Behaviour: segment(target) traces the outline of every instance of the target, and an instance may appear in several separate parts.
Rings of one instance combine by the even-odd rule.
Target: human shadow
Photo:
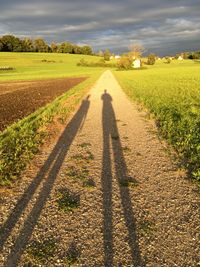
[[[75,137],[82,126],[84,122],[90,105],[89,94],[82,102],[81,106],[66,127],[52,151],[48,158],[34,179],[27,188],[11,212],[8,218],[1,228],[0,231],[0,250],[2,250],[4,245],[6,241],[10,235],[12,230],[15,226],[40,184],[43,182],[43,184],[36,201],[32,209],[28,215],[16,239],[4,266],[17,266],[18,263],[37,222],[43,208],[45,204],[55,182],[57,176],[68,151]]]
[[[131,253],[132,262],[132,266],[138,267],[139,266],[144,266],[141,258],[136,231],[136,227],[129,189],[128,186],[123,186],[123,181],[127,181],[129,178],[127,172],[127,168],[125,160],[123,155],[123,151],[118,129],[117,127],[115,113],[112,104],[112,97],[107,93],[106,89],[101,97],[103,102],[102,117],[103,139],[103,148],[102,171],[101,180],[102,184],[103,196],[103,218],[104,252],[104,266],[113,266],[113,227],[112,218],[113,214],[112,207],[112,182],[113,174],[112,176],[111,155],[111,151],[113,151],[115,171],[116,176],[119,189],[125,224],[128,231],[128,235],[127,237],[128,243]]]
[[[111,133],[110,128],[111,119],[110,121],[110,114],[108,114],[108,109],[112,100],[111,96],[106,93],[101,98],[103,102],[102,117],[103,140],[103,147],[102,166],[101,179],[103,194],[103,230],[104,252],[104,265],[110,267],[108,266],[113,266],[113,240],[112,209],[112,170],[111,170],[110,137]]]

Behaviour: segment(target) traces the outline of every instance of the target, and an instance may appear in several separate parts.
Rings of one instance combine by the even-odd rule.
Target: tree
[[[20,39],[12,35],[4,35],[1,39],[2,47],[2,51],[9,52],[18,52],[22,51],[22,43]]]
[[[133,61],[131,56],[127,55],[123,56],[122,56],[117,63],[118,70],[119,69],[121,69],[128,70],[132,68],[132,61]]]
[[[82,54],[82,48],[81,47],[77,45],[73,45],[73,53],[76,54]]]
[[[82,52],[82,54],[87,55],[92,55],[92,48],[90,46],[86,45],[81,48]]]
[[[58,45],[54,42],[52,42],[50,48],[51,46],[51,51],[54,53],[56,53],[58,49]]]
[[[38,38],[34,40],[34,47],[36,52],[48,52],[49,48],[48,50],[48,46],[42,38]]]
[[[54,42],[52,42],[50,47],[42,38],[37,38],[33,40],[29,38],[19,39],[19,38],[12,35],[5,35],[1,37],[0,38],[0,51],[11,52],[47,52],[45,53],[56,52],[62,53],[79,54],[92,55],[93,53],[92,49],[89,45],[79,46],[75,44],[68,42],[64,42],[60,44],[58,44]]]
[[[156,60],[156,55],[154,54],[150,54],[148,55],[147,64],[150,65],[154,65]]]
[[[0,51],[3,51],[3,44],[0,38]]]
[[[63,53],[64,47],[64,43],[60,43],[62,44],[58,44],[57,52],[59,53]]]
[[[111,54],[109,50],[110,49],[106,49],[103,54],[104,56],[104,60],[109,61],[110,59]]]
[[[171,61],[170,57],[166,56],[166,58],[165,56],[166,62],[164,63],[169,64],[171,63]]]
[[[26,39],[22,40],[22,50],[25,52],[34,52],[35,50],[34,49],[34,45],[33,41],[29,38],[24,38]]]
[[[70,54],[74,53],[73,50],[74,45],[68,42],[65,42],[61,43],[58,47],[58,52],[61,53],[70,53]]]
[[[73,44],[69,42],[65,42],[64,45],[65,43],[64,48],[64,53],[70,53],[70,54],[74,53],[73,47],[74,49],[74,44]]]
[[[129,51],[130,49],[129,55],[134,59],[140,58],[143,53],[144,53],[145,49],[141,44],[137,43],[135,44],[131,44],[129,47]]]

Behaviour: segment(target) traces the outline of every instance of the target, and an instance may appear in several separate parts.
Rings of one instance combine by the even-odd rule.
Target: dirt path
[[[76,113],[67,124],[59,138],[40,153],[15,187],[1,192],[1,212],[0,216],[1,230],[0,247],[2,251],[0,258],[0,266],[34,266],[26,263],[31,262],[37,266],[47,266],[122,267],[140,266],[153,267],[198,267],[199,239],[199,196],[196,186],[187,181],[182,173],[175,164],[172,156],[167,155],[166,148],[158,139],[153,124],[149,121],[145,120],[144,113],[139,113],[135,107],[124,94],[110,71],[106,71],[91,90],[90,95],[85,98]]]

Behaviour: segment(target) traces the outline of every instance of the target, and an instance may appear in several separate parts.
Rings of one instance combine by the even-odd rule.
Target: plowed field
[[[21,119],[35,111],[39,108],[49,103],[57,97],[67,91],[72,87],[85,80],[87,77],[82,77],[78,78],[68,78],[34,81],[15,82],[9,83],[0,83],[0,131],[4,130],[8,126],[20,119]]]

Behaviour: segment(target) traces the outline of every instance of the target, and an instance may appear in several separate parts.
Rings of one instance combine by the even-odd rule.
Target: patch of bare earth
[[[0,247],[2,251],[0,258],[1,266],[73,266],[96,267],[106,266],[127,267],[135,266],[158,267],[198,267],[199,239],[199,196],[196,186],[186,179],[184,174],[178,168],[173,157],[166,154],[166,146],[159,141],[153,123],[146,120],[143,113],[139,113],[136,108],[124,94],[110,71],[106,71],[91,90],[90,95],[83,100],[79,108],[71,119],[67,123],[61,135],[38,155],[16,184],[12,188],[2,190],[0,199],[1,203],[0,219],[1,227]]]
[[[57,97],[68,91],[71,88],[86,79],[86,77],[80,77],[78,78],[69,78],[55,79],[36,81],[13,82],[7,83],[0,83],[0,131],[4,130],[6,127],[30,114],[35,111],[39,108],[49,103]]]

